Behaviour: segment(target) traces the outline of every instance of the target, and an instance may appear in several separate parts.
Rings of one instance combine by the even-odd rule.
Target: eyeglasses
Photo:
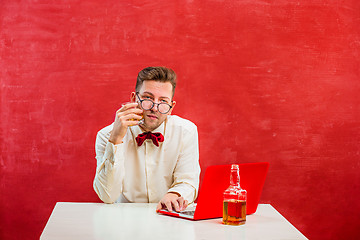
[[[167,103],[162,102],[160,103],[156,103],[149,99],[141,99],[138,92],[136,92],[136,94],[140,102],[140,106],[144,109],[142,110],[151,110],[156,104],[158,109],[158,110],[161,114],[165,114],[169,112],[171,110],[172,106]]]

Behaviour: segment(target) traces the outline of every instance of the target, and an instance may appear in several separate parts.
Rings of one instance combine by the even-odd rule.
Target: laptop
[[[216,165],[207,167],[199,192],[197,203],[189,205],[184,211],[180,212],[174,211],[170,212],[164,209],[159,210],[158,213],[192,220],[199,220],[215,218],[220,218],[223,214],[223,192],[230,186],[230,173],[231,165]],[[255,213],[258,205],[269,166],[269,162],[262,162],[260,163],[249,163],[239,164],[240,182],[241,188],[247,190],[247,200],[246,211],[247,215]]]

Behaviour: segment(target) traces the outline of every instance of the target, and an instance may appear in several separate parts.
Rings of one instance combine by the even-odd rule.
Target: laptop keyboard
[[[181,212],[181,214],[192,216],[194,216],[195,211],[185,211]]]

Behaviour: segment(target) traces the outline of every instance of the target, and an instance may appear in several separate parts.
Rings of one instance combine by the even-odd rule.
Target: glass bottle
[[[231,165],[230,181],[230,185],[225,191],[223,197],[223,223],[227,225],[240,225],[245,224],[246,220],[246,206],[247,194],[246,190],[240,188],[240,184],[239,165],[235,164]]]

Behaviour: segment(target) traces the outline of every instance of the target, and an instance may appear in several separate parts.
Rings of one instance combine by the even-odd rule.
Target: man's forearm
[[[103,162],[98,166],[94,180],[93,186],[95,191],[101,200],[106,203],[111,203],[115,202],[120,195],[122,191],[123,172],[122,161],[120,160],[115,161],[114,151],[113,147],[115,146],[110,143],[107,144],[105,152],[103,159]]]

